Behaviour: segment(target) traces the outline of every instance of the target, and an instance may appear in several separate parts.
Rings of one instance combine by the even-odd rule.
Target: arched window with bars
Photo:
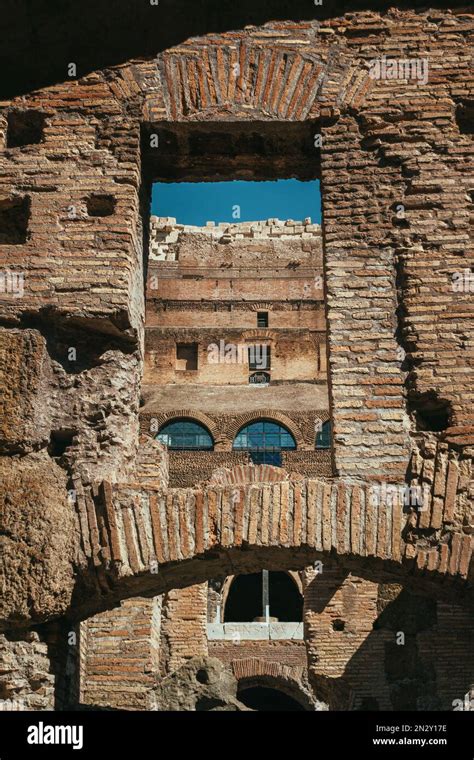
[[[205,426],[191,419],[181,419],[168,422],[162,427],[155,438],[165,445],[171,450],[213,450],[214,446],[214,442],[212,436]]]
[[[276,422],[269,420],[260,420],[247,424],[239,431],[234,440],[233,445],[234,450],[247,450],[254,464],[268,464],[281,467],[282,461],[281,451],[292,450],[296,449],[296,442],[292,434],[282,425]]]

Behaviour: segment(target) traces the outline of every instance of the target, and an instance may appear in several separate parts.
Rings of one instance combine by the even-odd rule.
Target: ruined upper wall
[[[264,221],[230,223],[224,222],[217,224],[208,221],[206,226],[198,226],[177,224],[175,218],[163,218],[152,216],[150,226],[150,265],[156,261],[176,261],[184,266],[193,264],[197,266],[211,268],[227,263],[237,267],[241,266],[268,267],[275,268],[286,266],[292,261],[296,264],[322,268],[322,242],[320,225],[312,223],[310,217],[300,221],[271,218]]]
[[[207,303],[228,310],[228,302],[237,306],[244,304],[273,304],[273,308],[281,308],[286,302],[313,303],[323,301],[323,260],[321,227],[308,218],[302,221],[270,219],[264,221],[215,224],[209,221],[205,227],[177,224],[175,218],[161,218],[152,216],[151,220],[147,299],[147,327],[172,324],[177,324],[175,311],[163,311],[161,302],[169,302],[172,308],[185,301],[190,310],[198,308],[200,312]],[[286,313],[272,318],[272,325],[280,327],[299,326],[323,328],[324,315],[321,303],[318,312],[318,323],[308,318],[308,312]],[[225,326],[256,326],[255,318],[232,312],[227,314]],[[189,326],[204,326],[206,318],[196,314],[194,320],[188,321]],[[220,322],[219,317],[213,314],[210,320],[214,326]],[[154,309],[160,309],[157,317]]]
[[[416,474],[431,488],[429,510],[411,523],[409,541],[422,572],[449,551],[457,568],[461,543],[463,567],[469,563],[472,437],[473,304],[469,274],[472,263],[472,103],[474,96],[472,65],[473,18],[469,12],[433,11],[392,11],[385,13],[349,13],[324,23],[273,23],[258,31],[237,23],[232,33],[188,40],[178,48],[153,58],[86,75],[79,65],[76,79],[68,76],[65,57],[58,62],[62,83],[1,104],[1,202],[9,239],[0,242],[1,268],[25,274],[23,297],[4,287],[1,318],[6,325],[46,333],[44,368],[54,353],[66,364],[70,338],[59,341],[54,331],[73,322],[81,332],[84,364],[66,369],[68,393],[64,393],[62,370],[56,387],[30,385],[48,408],[55,394],[61,401],[42,423],[39,452],[31,452],[23,424],[17,429],[7,420],[8,452],[26,451],[19,468],[17,455],[4,457],[22,504],[26,469],[40,473],[37,457],[48,472],[47,437],[56,433],[58,449],[70,433],[70,413],[79,423],[77,451],[91,457],[86,474],[91,479],[107,462],[108,478],[126,480],[130,473],[113,465],[118,459],[130,467],[138,440],[137,415],[139,364],[127,359],[126,349],[139,352],[144,315],[141,213],[148,214],[148,183],[176,164],[175,176],[214,179],[218,172],[250,177],[286,172],[296,177],[312,155],[322,174],[330,383],[336,472],[344,477],[386,478],[405,483],[411,450],[415,448]],[[399,55],[425,59],[429,65],[428,80],[369,76],[370,60]],[[89,365],[95,332],[113,331],[122,340],[108,366],[94,356],[94,384],[91,394]],[[7,568],[6,588],[18,589],[10,619],[33,609],[15,565]],[[18,523],[16,501],[6,500],[8,536],[15,535],[14,544],[30,547],[29,521]],[[45,121],[36,138],[22,145],[18,117],[32,109]],[[72,562],[66,565],[71,587],[56,604],[36,601],[36,621],[65,610],[74,578]],[[429,429],[429,402],[444,413],[446,429]],[[23,421],[34,406],[24,396],[14,417]],[[5,328],[7,346],[18,343],[15,331]],[[153,131],[162,139],[158,151],[148,139]],[[288,135],[297,134],[298,165]],[[102,551],[97,526],[91,526],[98,553]],[[62,492],[66,490],[66,474],[53,488]],[[63,525],[75,508],[64,504]],[[461,477],[447,475],[459,461]],[[6,372],[20,368],[10,357]],[[117,393],[116,374],[127,394]],[[210,123],[221,123],[209,140]],[[78,473],[73,443],[71,467]],[[320,131],[321,150],[312,140]],[[44,526],[36,541],[43,547]],[[312,3],[305,13],[318,16]],[[421,436],[429,445],[416,448]],[[455,515],[446,505],[457,503]]]

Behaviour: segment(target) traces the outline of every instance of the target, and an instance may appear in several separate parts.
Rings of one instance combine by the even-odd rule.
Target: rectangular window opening
[[[189,344],[185,343],[178,343],[176,346],[176,370],[181,371],[196,371],[198,368],[198,344],[196,343]]]
[[[269,345],[261,344],[257,344],[248,347],[248,353],[249,369],[252,371],[258,371],[269,370],[271,367],[271,348]]]
[[[145,367],[145,386],[157,386],[157,402],[169,415],[185,409],[209,416],[228,443],[215,460],[229,468],[248,458],[256,464],[269,464],[307,475],[332,475],[328,430],[318,436],[317,422],[329,416],[326,349],[326,318],[324,302],[319,150],[315,150],[314,135],[320,131],[320,124],[206,124],[144,124],[142,133],[146,178],[153,181],[147,280],[149,289],[147,319],[148,344],[158,358]],[[269,437],[262,451],[251,440],[243,450],[234,444],[235,434],[227,432],[228,419],[249,413],[273,420],[285,414],[302,432],[302,442],[288,453]],[[171,483],[197,483],[202,473],[189,471],[189,465],[175,457],[170,473]],[[157,133],[167,152],[149,148],[149,133]],[[159,281],[159,289],[152,291],[154,281]]]
[[[0,244],[13,245],[20,245],[26,243],[28,239],[28,226],[30,215],[30,198],[26,196],[24,198],[16,197],[8,199],[0,200]]]

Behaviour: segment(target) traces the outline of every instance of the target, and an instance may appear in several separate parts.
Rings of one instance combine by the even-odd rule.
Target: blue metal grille
[[[323,449],[330,448],[331,444],[331,423],[328,419],[322,426],[321,430],[319,430],[316,436],[316,440],[315,445],[316,449]]]

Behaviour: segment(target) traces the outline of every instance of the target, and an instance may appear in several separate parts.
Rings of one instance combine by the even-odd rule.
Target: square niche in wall
[[[26,243],[28,238],[28,224],[30,216],[30,198],[26,196],[24,197],[17,197],[0,199],[0,245],[20,245]]]
[[[46,115],[40,111],[30,110],[22,111],[18,110],[9,113],[7,117],[7,148],[14,148],[41,143],[43,139]]]
[[[198,343],[178,343],[176,346],[176,370],[183,371],[192,371],[198,369]]]

